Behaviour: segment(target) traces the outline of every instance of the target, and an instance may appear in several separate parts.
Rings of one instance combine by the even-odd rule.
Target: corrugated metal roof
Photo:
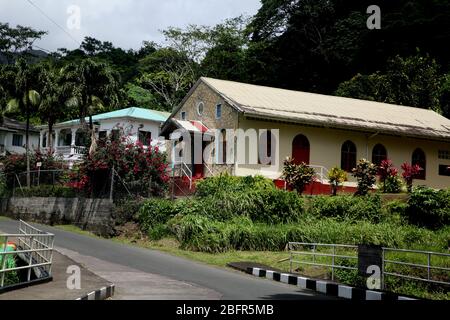
[[[221,95],[229,102],[245,114],[261,118],[276,119],[318,125],[366,130],[411,136],[444,139],[450,138],[450,120],[431,110],[376,102],[363,100],[288,90],[208,78],[200,79]]]
[[[2,130],[8,131],[8,130],[12,131],[17,130],[26,131],[26,124],[23,122],[17,121],[17,120],[6,117],[2,117],[0,120],[2,126]],[[30,132],[39,132],[35,126],[31,125],[30,126],[29,128]]]
[[[133,107],[100,114],[92,116],[92,121],[97,121],[110,119],[131,117],[132,118],[154,121],[159,122],[164,122],[170,117],[170,113],[160,111],[141,108]],[[79,118],[74,120],[68,121],[57,124],[59,125],[63,125],[79,123]],[[87,122],[90,118],[85,118]]]

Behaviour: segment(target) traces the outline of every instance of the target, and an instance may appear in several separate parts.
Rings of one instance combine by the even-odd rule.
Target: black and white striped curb
[[[116,285],[112,284],[110,285],[102,288],[91,292],[84,296],[77,299],[75,300],[104,300],[113,296],[114,294],[115,286]]]
[[[312,279],[295,275],[257,268],[251,268],[247,268],[247,273],[251,274],[257,277],[260,277],[288,284],[297,286],[302,289],[309,289],[329,296],[333,296],[345,299],[358,300],[418,300],[410,297],[399,296],[389,293],[371,290],[367,290],[344,285],[325,281]]]

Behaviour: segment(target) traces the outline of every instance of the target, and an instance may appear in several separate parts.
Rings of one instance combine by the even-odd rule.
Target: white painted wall
[[[25,148],[23,147],[14,146],[12,145],[13,139],[13,134],[23,135],[23,144],[24,146],[26,141],[25,132],[20,131],[15,133],[9,132],[5,132],[1,134],[4,136],[4,140],[5,150],[11,153],[21,154],[25,153]],[[35,133],[30,133],[29,137],[30,149],[33,150],[38,148],[39,144],[39,134]]]
[[[99,120],[99,125],[96,125],[96,129],[98,130],[97,136],[102,131],[106,131],[107,135],[110,136],[112,130],[119,129],[123,129],[125,133],[129,138],[130,142],[135,143],[138,139],[138,130],[142,131],[151,132],[152,140],[152,146],[157,146],[161,152],[166,152],[166,142],[164,138],[160,136],[160,128],[161,122],[147,120],[128,118],[117,118],[115,119],[109,119]],[[60,126],[57,124],[54,129],[59,131],[66,129],[77,129],[81,128],[79,124],[70,125],[64,126]],[[41,134],[43,135],[47,133],[47,127],[41,129]]]
[[[132,142],[136,142],[138,139],[138,130],[142,131],[151,132],[152,140],[152,145],[156,145],[157,141],[160,136],[160,122],[156,122],[147,120],[133,119],[110,119],[106,120],[101,120],[100,122],[99,131],[107,131],[108,136],[112,130],[122,128],[129,137]],[[160,148],[161,151],[165,151]],[[165,142],[163,145],[165,146]]]

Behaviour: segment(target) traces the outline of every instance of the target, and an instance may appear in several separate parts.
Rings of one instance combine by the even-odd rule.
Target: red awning
[[[200,122],[198,121],[190,121],[200,132],[205,133],[209,131],[209,129]]]

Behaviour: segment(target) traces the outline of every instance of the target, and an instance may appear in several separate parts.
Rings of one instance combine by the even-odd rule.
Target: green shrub
[[[224,224],[220,222],[213,221],[204,216],[196,215],[187,215],[170,222],[169,225],[171,230],[174,234],[181,244],[182,248],[195,251],[212,252],[221,252],[229,249],[227,235],[223,230]]]
[[[343,195],[341,196],[332,197],[326,196],[319,196],[311,198],[310,212],[316,217],[330,217],[337,218],[340,220],[349,220],[353,221],[360,220],[368,220],[376,223],[380,221],[382,216],[381,209],[381,199],[379,195],[370,195],[358,197],[347,195]]]
[[[232,176],[228,174],[223,174],[213,177],[207,178],[196,183],[196,196],[203,197],[223,192],[242,192],[252,190],[266,190],[275,188],[272,180],[265,178],[261,176],[252,176],[240,177]]]
[[[183,215],[195,214],[204,216],[217,221],[227,221],[239,216],[248,217],[257,222],[274,223],[287,223],[299,221],[304,212],[303,199],[294,192],[291,192],[274,188],[262,189],[257,188],[253,190],[247,190],[239,192],[235,191],[219,191],[212,195],[208,196],[198,197],[191,201],[180,202],[178,206],[178,212]]]
[[[137,198],[133,198],[123,199],[118,202],[115,207],[114,211],[115,221],[117,225],[122,225],[128,222],[139,222],[139,212],[145,200],[139,197]]]
[[[165,237],[172,235],[172,233],[168,226],[165,224],[158,224],[154,226],[148,231],[148,235],[150,239],[155,240],[159,240]]]
[[[190,205],[197,208],[195,213],[204,215],[214,220],[225,221],[237,216],[254,216],[258,210],[258,192],[230,192],[222,191],[210,196],[199,199],[196,204]]]
[[[266,224],[258,223],[254,223],[250,220],[245,221],[243,217],[235,220],[227,226],[228,232],[227,232],[229,239],[229,247],[235,250],[264,251],[264,250],[277,251],[283,250],[287,244],[286,239],[286,233],[287,225],[277,225],[273,228],[271,228]]]
[[[403,184],[402,185],[402,180],[397,176],[388,176],[381,184],[380,182],[379,189],[384,193],[401,193]]]
[[[138,220],[142,231],[148,232],[155,227],[161,224],[164,224],[178,213],[177,206],[175,202],[170,200],[155,198],[156,199],[150,199],[144,202],[139,210],[138,215]]]
[[[298,221],[304,211],[302,198],[295,193],[277,189],[271,180],[260,176],[234,177],[227,174],[206,179],[199,182],[196,187],[197,188],[196,197],[193,201],[185,202],[180,206],[179,211],[182,215],[188,215],[190,214],[201,215],[217,221],[226,221],[238,216],[249,217],[254,221],[258,222],[275,223],[286,223]]]
[[[39,186],[35,186],[28,188],[26,187],[21,189],[17,189],[15,193],[15,197],[47,197],[68,198],[74,198],[78,196],[75,190],[71,188],[66,186],[52,185],[41,185]]]
[[[418,187],[413,190],[408,201],[408,206],[405,213],[409,223],[419,226],[434,229],[438,229],[449,224],[450,220],[450,190],[435,190],[425,187]]]
[[[262,222],[272,224],[296,222],[300,220],[304,211],[304,201],[296,192],[292,192],[276,189],[271,189],[263,192],[260,191],[256,191],[251,194],[257,203],[256,210],[249,212],[249,215],[252,220],[256,222]]]
[[[390,222],[398,224],[403,224],[407,221],[405,221],[406,210],[408,206],[405,202],[397,200],[395,200],[386,203],[383,208],[384,212],[384,216],[383,221]]]

